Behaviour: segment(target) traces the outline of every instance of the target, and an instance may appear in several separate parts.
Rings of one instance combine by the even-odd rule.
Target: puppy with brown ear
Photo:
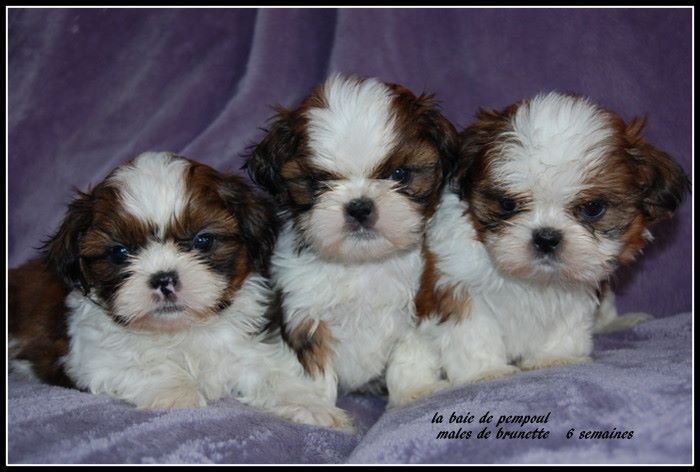
[[[145,408],[196,407],[229,395],[256,407],[299,422],[346,428],[351,424],[344,411],[327,404],[281,337],[272,338],[264,331],[271,294],[266,277],[270,253],[276,236],[275,217],[268,203],[256,196],[240,177],[222,174],[207,166],[169,153],[146,153],[112,171],[102,183],[74,199],[58,232],[47,242],[45,256],[10,272],[10,307],[9,320],[11,369],[59,385],[73,385],[97,394],[108,394]]]
[[[414,398],[412,375],[432,377],[433,365],[420,372],[414,367],[415,359],[422,357],[422,347],[411,339],[415,316],[414,300],[423,266],[421,250],[425,227],[435,208],[445,175],[453,161],[457,132],[441,114],[431,96],[417,96],[403,86],[367,79],[335,75],[318,87],[295,109],[280,109],[267,135],[253,150],[246,165],[251,178],[270,193],[277,204],[283,227],[272,257],[271,272],[278,295],[284,335],[309,373],[325,380],[327,398],[334,403],[338,392],[364,390],[384,384],[386,379],[391,404],[404,403]]]
[[[481,110],[476,121],[463,132],[458,167],[445,190],[426,237],[427,262],[417,303],[421,332],[432,338],[448,380],[455,385],[514,373],[518,371],[588,361],[592,348],[592,331],[604,284],[619,265],[630,263],[651,238],[648,226],[672,215],[689,189],[689,181],[680,167],[667,154],[656,149],[641,136],[642,120],[625,123],[619,116],[596,105],[586,98],[549,92],[500,110]],[[615,314],[610,295],[603,297],[605,315]]]

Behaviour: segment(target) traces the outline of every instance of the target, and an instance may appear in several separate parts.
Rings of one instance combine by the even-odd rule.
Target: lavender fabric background
[[[8,265],[13,268],[33,256],[40,241],[57,228],[74,186],[82,189],[101,180],[113,167],[145,150],[172,150],[223,169],[238,170],[244,148],[259,139],[273,104],[293,105],[331,72],[357,73],[404,84],[414,90],[436,92],[447,117],[460,127],[468,124],[479,106],[501,107],[538,92],[556,89],[582,93],[627,118],[648,114],[647,138],[676,158],[691,175],[691,9],[466,9],[462,10],[366,9],[159,10],[141,9],[10,9],[8,16],[8,136]],[[298,461],[307,462],[438,460],[432,453],[407,453],[423,436],[418,428],[427,412],[420,405],[384,415],[364,439],[279,422],[224,401],[209,412],[164,414],[133,412],[118,402],[29,383],[10,383],[10,461],[168,461],[179,462]],[[539,406],[535,393],[545,391],[557,399],[545,383],[577,391],[587,408],[562,400],[555,403],[561,412],[578,410],[583,418],[605,408],[618,415],[654,406],[689,408],[689,369],[684,338],[691,322],[688,316],[685,322],[667,325],[654,320],[667,336],[649,334],[619,348],[632,353],[619,359],[642,369],[639,356],[652,355],[637,379],[625,384],[636,397],[646,386],[652,393],[625,409],[626,396],[609,393],[621,385],[609,382],[608,376],[624,377],[624,372],[590,366],[538,373],[506,381],[510,393]],[[660,318],[691,310],[691,203],[687,201],[673,220],[653,228],[656,240],[636,264],[621,271],[617,279],[618,306],[621,311],[647,311]],[[591,461],[635,458],[606,443],[589,455],[562,447],[557,454],[516,449],[507,454],[470,455],[471,449],[452,445],[454,461]],[[656,433],[648,426],[658,448],[640,442],[640,461],[677,461],[689,456],[689,430],[672,443],[655,436],[678,426],[663,414]],[[381,413],[383,399],[355,396],[346,398],[366,430]],[[465,399],[456,394],[431,400],[443,404],[486,398],[490,384],[483,384]],[[54,445],[69,446],[75,434],[96,453],[59,454]],[[148,453],[138,435],[149,423],[162,440]],[[244,424],[236,454],[217,449],[230,447],[229,428],[239,429]],[[110,425],[123,437],[122,449],[111,450]],[[392,433],[397,424],[415,425],[416,436]],[[184,434],[167,426],[195,425]],[[183,437],[197,444],[187,450]],[[676,344],[663,344],[662,339],[676,339]]]
[[[341,398],[338,403],[355,417],[358,432],[353,434],[291,423],[251,409],[229,398],[206,407],[163,411],[143,411],[111,398],[20,380],[9,382],[8,421],[8,463],[592,463],[690,463],[692,423],[691,396],[691,313],[685,313],[643,323],[626,332],[596,336],[593,363],[526,372],[513,377],[470,385],[431,396],[411,405],[383,413],[385,399],[355,394]],[[523,432],[539,426],[550,431],[550,438],[534,440],[475,439],[484,424],[448,424],[451,412],[463,415],[470,411],[478,419],[489,410],[496,418],[488,426],[496,436],[499,415],[550,415],[548,423],[523,426]],[[580,431],[634,431],[633,439],[577,439]],[[472,439],[435,439],[438,432],[461,428],[473,431]],[[446,417],[443,424],[430,423],[436,411]],[[569,429],[576,428],[574,438],[565,439]],[[522,429],[515,425],[506,425],[511,432]]]

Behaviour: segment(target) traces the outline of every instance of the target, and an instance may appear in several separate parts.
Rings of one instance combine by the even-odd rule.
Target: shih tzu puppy
[[[271,271],[277,294],[283,334],[308,372],[325,381],[325,393],[333,403],[338,393],[387,387],[391,403],[404,403],[415,395],[407,381],[423,348],[411,338],[415,320],[414,299],[422,270],[421,244],[427,219],[432,215],[442,187],[443,177],[454,158],[456,130],[441,114],[431,96],[417,96],[401,85],[384,83],[378,80],[334,75],[316,89],[295,109],[280,109],[265,138],[253,148],[246,165],[250,178],[270,193],[278,205],[283,227],[272,256]]]
[[[604,325],[615,320],[614,299],[606,284],[618,265],[630,263],[652,237],[647,226],[674,214],[690,185],[682,169],[668,155],[652,146],[640,135],[645,121],[637,118],[629,122],[582,97],[550,92],[518,103],[500,111],[481,109],[476,122],[461,133],[461,155],[426,235],[426,262],[421,287],[416,301],[421,333],[431,338],[445,375],[453,385],[515,373],[520,369],[532,369],[587,361],[591,353],[594,322]]]
[[[80,193],[70,205],[61,227],[45,246],[45,256],[9,272],[9,323],[11,368],[48,382],[114,396],[144,408],[196,407],[226,396],[235,396],[243,402],[294,421],[343,428],[351,424],[345,412],[327,403],[283,339],[266,334],[266,312],[272,296],[265,276],[276,233],[274,213],[269,204],[255,195],[240,177],[222,174],[203,164],[168,153],[146,153],[116,169],[91,191]]]

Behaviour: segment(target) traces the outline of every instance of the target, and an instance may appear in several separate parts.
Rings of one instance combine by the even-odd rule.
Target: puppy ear
[[[438,150],[440,157],[440,161],[443,177],[449,175],[452,171],[456,163],[457,149],[457,131],[453,125],[441,112],[438,104],[433,95],[421,94],[416,100],[419,111],[418,118],[418,122],[426,131],[428,138]]]
[[[276,239],[278,226],[276,216],[272,204],[266,199],[254,193],[250,187],[237,175],[224,176],[218,191],[228,210],[236,217],[241,229],[241,235],[249,256],[252,267],[262,275],[268,276],[269,263]]]
[[[457,131],[449,120],[441,113],[439,105],[433,94],[423,94],[416,96],[405,86],[394,83],[386,83],[390,90],[396,95],[399,106],[403,108],[413,121],[409,125],[417,125],[421,131],[421,136],[431,142],[439,152],[442,177],[447,176],[451,171],[456,161],[457,141]]]
[[[463,199],[467,196],[477,175],[484,165],[486,156],[492,143],[496,141],[499,134],[507,130],[508,124],[508,117],[512,114],[513,108],[509,107],[502,111],[486,108],[480,108],[476,121],[463,130],[459,135],[459,148],[457,161],[450,179],[453,188]]]
[[[42,248],[49,267],[63,278],[65,282],[71,286],[80,288],[85,294],[88,290],[88,285],[81,268],[79,249],[80,239],[83,233],[88,229],[92,222],[92,216],[93,196],[91,192],[85,193],[78,191],[76,197],[70,204],[65,217],[59,229],[49,240],[45,242]]]
[[[243,167],[253,182],[264,189],[276,199],[282,197],[286,191],[284,180],[280,175],[283,164],[297,154],[302,146],[303,135],[300,131],[302,124],[301,118],[293,111],[280,107],[267,133],[261,142],[253,146]]]
[[[641,192],[642,202],[642,210],[649,222],[654,222],[671,216],[677,209],[690,189],[690,182],[683,170],[668,154],[655,148],[640,136],[646,122],[645,118],[635,118],[626,125],[625,132],[625,137],[627,141],[627,151],[635,164],[635,168],[637,172],[638,186]]]

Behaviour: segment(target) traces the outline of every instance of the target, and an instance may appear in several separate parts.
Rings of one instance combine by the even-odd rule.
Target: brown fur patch
[[[19,343],[16,349],[11,353],[9,357],[31,362],[34,372],[42,381],[66,387],[73,387],[72,383],[65,373],[59,361],[68,351],[67,323],[65,299],[70,289],[59,276],[51,271],[42,259],[35,259],[19,267],[8,271],[8,331],[11,338]]]
[[[288,343],[296,353],[299,360],[307,372],[314,375],[322,375],[332,360],[334,338],[330,329],[326,322],[308,319],[286,335],[285,337]]]
[[[626,231],[623,235],[621,239],[623,243],[623,249],[617,258],[621,264],[625,264],[633,262],[647,242],[643,235],[646,227],[641,217],[637,216],[628,226]]]
[[[228,301],[241,286],[252,270],[252,261],[243,240],[241,224],[222,197],[219,191],[227,177],[207,166],[192,162],[187,177],[188,198],[186,207],[169,231],[169,236],[185,244],[190,244],[197,234],[208,233],[216,237],[211,250],[199,254],[200,258],[214,270],[227,276],[228,280],[227,288],[220,298]],[[248,189],[242,188],[231,197],[233,205],[245,205]]]
[[[520,213],[529,209],[532,198],[529,193],[509,193],[496,187],[489,186],[487,180],[480,180],[471,196],[469,209],[467,211],[477,233],[477,237],[481,242],[487,232],[498,234],[503,232],[507,229],[510,219],[515,217]],[[509,213],[504,211],[501,202],[504,198],[510,200],[515,204],[515,210]]]
[[[397,84],[387,84],[394,94],[392,105],[398,132],[401,138],[396,146],[378,169],[378,173],[374,178],[385,178],[398,167],[405,167],[412,170],[413,175],[405,187],[405,193],[415,201],[422,205],[423,213],[426,218],[433,214],[445,181],[444,177],[450,173],[455,163],[457,148],[457,133],[454,127],[440,112],[437,102],[432,95],[421,94],[417,96],[404,86]]]
[[[306,159],[298,158],[287,162],[282,166],[281,175],[287,183],[289,195],[294,204],[301,208],[312,205],[315,198],[328,188],[326,182],[345,179],[342,175],[336,174],[316,167]]]
[[[642,198],[640,208],[647,222],[652,223],[672,216],[690,190],[690,182],[683,169],[666,153],[654,147],[641,136],[641,132],[645,124],[645,119],[635,118],[625,125],[624,131],[620,131],[626,141],[626,150],[636,171],[637,185]]]
[[[490,180],[492,161],[498,157],[499,136],[511,129],[510,120],[517,111],[519,104],[514,104],[501,111],[485,108],[479,110],[476,121],[460,133],[459,138],[461,143],[455,171],[453,175],[451,184],[454,190],[461,198],[469,203],[469,210],[468,215],[475,229],[478,240],[483,241],[486,233],[490,231],[499,231],[503,226],[505,219],[500,208],[499,198],[506,197],[512,198],[522,205],[526,203],[527,196],[508,195]]]
[[[647,242],[644,236],[647,226],[655,221],[671,216],[679,204],[687,190],[687,179],[681,168],[666,154],[656,149],[643,139],[640,134],[644,124],[643,119],[634,119],[627,125],[619,115],[607,111],[611,128],[616,132],[611,142],[612,152],[603,160],[601,165],[584,178],[585,191],[579,194],[570,211],[576,216],[577,209],[584,203],[596,200],[604,200],[609,206],[602,219],[589,224],[592,230],[610,237],[619,239],[624,245],[618,257],[618,261],[623,264],[632,262]]]
[[[459,290],[452,286],[436,288],[441,275],[437,267],[435,254],[424,245],[422,251],[424,262],[424,267],[415,301],[417,318],[421,321],[432,316],[438,316],[441,323],[450,320],[462,320],[469,315],[471,300],[468,293],[463,290]]]
[[[131,252],[135,252],[147,242],[155,233],[155,227],[146,223],[132,215],[116,203],[120,200],[119,190],[106,183],[102,183],[94,189],[91,195],[92,205],[92,221],[90,227],[79,236],[79,253],[81,273],[88,286],[94,288],[100,300],[104,301],[109,307],[114,294],[125,278],[124,267],[111,262],[109,255],[109,249],[117,245],[125,245]]]
[[[317,182],[310,169],[307,168],[303,159],[295,159],[285,163],[282,167],[281,171],[281,175],[287,183],[290,198],[298,205],[305,207],[313,204],[315,190]]]
[[[426,216],[430,215],[434,209],[435,203],[433,196],[437,194],[436,189],[441,187],[442,170],[439,161],[439,155],[435,148],[420,140],[407,139],[400,142],[385,161],[374,171],[371,177],[377,179],[387,179],[396,169],[403,168],[411,172],[410,178],[404,185],[400,185],[400,191],[421,204]]]
[[[106,179],[92,190],[85,193],[80,192],[70,205],[59,230],[46,244],[46,261],[51,270],[62,276],[67,284],[80,287],[85,294],[93,287],[96,291],[98,296],[107,306],[111,302],[114,293],[124,279],[123,268],[116,266],[109,261],[109,249],[118,244],[124,245],[131,249],[137,248],[145,242],[152,232],[153,228],[129,214],[118,205],[119,191]]]
[[[80,255],[84,258],[97,258],[103,256],[107,246],[114,244],[121,244],[131,248],[137,248],[145,243],[155,233],[155,227],[137,218],[128,212],[117,203],[120,198],[120,191],[109,184],[102,183],[92,191],[92,221],[88,230],[80,238]]]
[[[594,177],[588,189],[578,194],[576,199],[572,202],[568,209],[569,213],[583,225],[595,234],[602,235],[610,239],[620,239],[624,241],[631,241],[637,238],[641,239],[645,226],[636,224],[642,221],[639,214],[637,205],[638,199],[638,193],[634,187],[622,184],[617,186],[602,187],[597,184]],[[585,204],[597,201],[606,202],[607,208],[602,217],[595,221],[587,222],[582,218],[582,212]]]
[[[326,108],[327,104],[322,86],[317,86],[305,100],[296,108],[277,107],[277,112],[267,133],[261,142],[254,146],[244,166],[253,182],[262,187],[272,196],[277,203],[289,209],[295,215],[309,208],[314,198],[318,176],[309,167],[309,155],[307,131],[308,121],[306,113],[310,108]]]

